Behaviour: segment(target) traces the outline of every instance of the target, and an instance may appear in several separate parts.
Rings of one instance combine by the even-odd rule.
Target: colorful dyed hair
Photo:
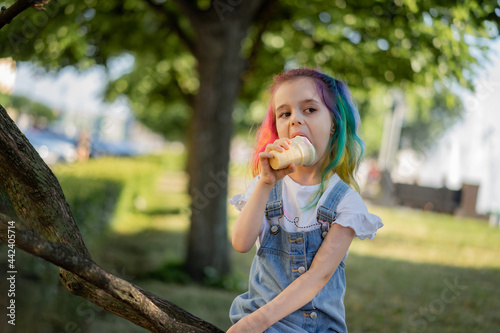
[[[278,137],[273,99],[276,90],[282,83],[299,78],[310,78],[314,80],[318,93],[326,107],[331,112],[335,130],[331,137],[327,148],[329,153],[322,167],[321,183],[319,191],[313,199],[312,204],[316,204],[324,190],[325,180],[329,178],[332,173],[337,173],[342,180],[359,192],[359,187],[354,177],[364,151],[364,143],[358,135],[358,130],[360,123],[359,113],[351,98],[350,91],[346,84],[316,70],[308,69],[293,69],[282,73],[274,77],[273,83],[270,88],[270,104],[262,124],[257,131],[256,142],[252,162],[252,172],[254,177],[260,173],[259,153],[265,150],[267,144],[274,142]]]

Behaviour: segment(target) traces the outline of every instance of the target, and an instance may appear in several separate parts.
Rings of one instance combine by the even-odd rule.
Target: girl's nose
[[[301,116],[300,112],[292,112],[291,119],[291,125],[301,125],[303,124],[303,120]]]

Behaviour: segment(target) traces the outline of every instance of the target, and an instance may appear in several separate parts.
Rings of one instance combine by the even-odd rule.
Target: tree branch
[[[176,321],[171,318],[157,307],[153,302],[140,292],[131,284],[108,273],[91,260],[83,258],[60,243],[50,242],[35,237],[28,232],[17,229],[8,229],[8,221],[0,221],[0,237],[4,242],[8,242],[8,235],[14,235],[16,247],[44,259],[81,277],[95,286],[106,292],[115,298],[133,307],[140,314],[153,324],[154,332],[178,332],[186,330],[186,325]]]
[[[189,19],[192,25],[196,27],[196,25],[200,19],[200,14],[202,13],[197,6],[197,5],[196,1],[190,0],[179,0],[175,1],[182,11]]]
[[[91,257],[82,239],[78,228],[57,179],[50,168],[46,165],[38,153],[8,115],[4,108],[0,104],[0,175],[0,187],[9,198],[16,216],[20,219],[18,223],[37,237],[52,241],[56,241],[70,248],[86,259],[90,259]]]
[[[11,22],[15,17],[27,9],[31,7],[41,10],[44,10],[43,5],[47,4],[51,0],[18,0],[12,5],[8,8],[3,7],[0,13],[0,29]]]
[[[81,296],[103,308],[149,330],[156,332],[222,332],[217,327],[194,316],[164,300],[106,272],[93,261],[86,247],[56,178],[35,150],[7,114],[4,108],[0,104],[0,178],[0,189],[4,190],[13,206],[13,211],[7,215],[15,214],[20,221],[16,221],[16,246],[66,269],[59,269],[60,279],[72,293]],[[8,236],[8,228],[5,222],[0,224],[0,238],[5,241]],[[0,211],[0,221],[8,221],[8,217]]]
[[[158,11],[166,18],[168,22],[168,26],[177,34],[180,39],[188,49],[193,55],[195,51],[195,45],[193,40],[180,26],[175,14],[169,11],[166,7],[161,4],[156,3],[154,0],[144,0],[153,10]]]
[[[262,36],[264,32],[268,30],[268,25],[275,13],[277,1],[275,0],[268,0],[263,3],[255,16],[256,20],[260,23],[258,28],[254,42],[247,61],[247,71],[253,71],[255,66],[257,56],[261,48],[262,44]]]

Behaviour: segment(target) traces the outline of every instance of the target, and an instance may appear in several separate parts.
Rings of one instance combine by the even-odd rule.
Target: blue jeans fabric
[[[302,274],[309,268],[322,240],[320,229],[308,232],[296,233],[289,233],[281,228],[276,235],[269,232],[265,237],[251,266],[249,291],[239,296],[234,300],[230,312],[230,318],[233,323],[256,310],[273,299],[295,279]],[[331,279],[320,291],[312,301],[283,319],[269,328],[266,332],[348,332],[345,322],[344,299],[346,284],[344,270],[345,265],[342,261]]]
[[[234,300],[230,310],[230,319],[234,323],[268,303],[298,277],[309,269],[315,255],[323,241],[321,229],[305,232],[289,233],[278,225],[278,233],[268,232],[264,237],[251,266],[249,281],[249,291],[239,296]],[[301,332],[348,332],[345,321],[344,298],[346,285],[344,269],[345,265],[342,261],[329,281],[311,301],[300,309],[290,314],[269,328],[266,332],[294,333]],[[339,194],[342,198],[346,191],[331,191],[336,193],[327,199],[327,204],[335,202],[334,207],[328,207],[335,212]],[[271,193],[270,202],[276,202],[276,193]]]

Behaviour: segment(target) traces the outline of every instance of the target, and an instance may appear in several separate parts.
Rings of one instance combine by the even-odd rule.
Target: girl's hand
[[[287,138],[276,139],[273,144],[268,144],[264,152],[259,153],[259,157],[261,169],[261,178],[260,180],[269,185],[274,185],[277,181],[281,179],[287,175],[295,171],[295,163],[290,164],[287,168],[276,170],[272,169],[269,163],[269,159],[274,158],[270,151],[274,150],[279,152],[290,149],[291,140]]]

